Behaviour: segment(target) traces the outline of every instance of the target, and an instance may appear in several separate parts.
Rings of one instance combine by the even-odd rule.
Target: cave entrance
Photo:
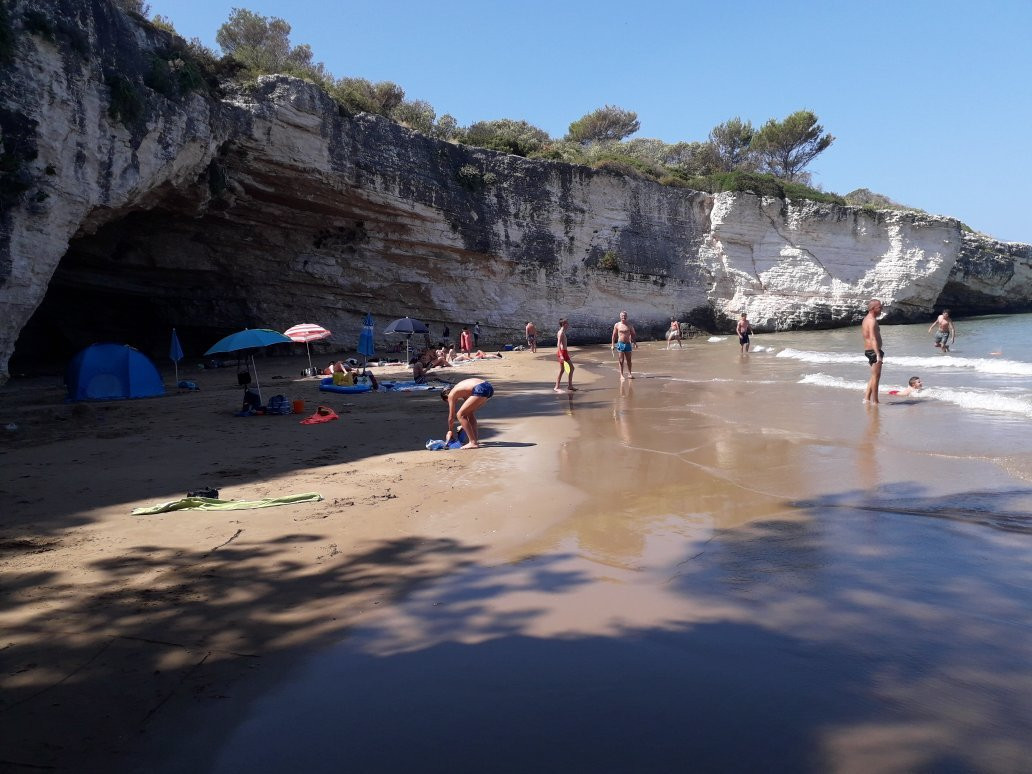
[[[234,309],[233,292],[227,292],[225,273],[217,272],[210,257],[211,232],[200,219],[178,218],[166,211],[132,212],[122,219],[105,225],[94,234],[74,238],[50,281],[45,297],[20,334],[8,368],[11,375],[26,376],[62,373],[70,357],[90,344],[108,342],[129,344],[152,358],[159,367],[167,365],[173,326],[188,357],[204,351],[211,343],[232,331],[211,322],[237,313],[242,321],[247,319],[246,309]]]

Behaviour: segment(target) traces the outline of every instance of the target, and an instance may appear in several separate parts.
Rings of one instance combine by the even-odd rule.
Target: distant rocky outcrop
[[[534,161],[431,139],[377,116],[348,116],[318,87],[286,76],[267,76],[246,88],[165,93],[150,76],[174,46],[171,36],[101,0],[8,0],[10,54],[0,67],[0,374],[6,375],[9,359],[49,353],[55,358],[97,340],[128,341],[156,354],[166,352],[169,330],[176,326],[189,354],[198,354],[225,332],[244,327],[284,328],[312,320],[334,330],[337,345],[354,345],[366,310],[382,323],[407,314],[428,321],[434,330],[480,321],[488,344],[513,340],[529,319],[547,331],[561,315],[571,318],[573,343],[606,339],[618,311],[628,308],[641,334],[660,334],[672,315],[715,330],[729,330],[742,310],[759,330],[842,326],[860,320],[867,297],[878,296],[888,304],[890,322],[929,318],[935,306],[950,305],[956,315],[1032,310],[1032,248],[966,233],[954,218],[731,194],[710,195],[565,163]]]

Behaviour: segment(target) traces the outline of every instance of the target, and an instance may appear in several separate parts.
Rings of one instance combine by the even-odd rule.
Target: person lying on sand
[[[489,354],[485,353],[481,350],[477,350],[474,354],[459,353],[451,358],[451,363],[460,362],[466,362],[479,359],[498,358],[504,357],[499,353],[493,353]]]

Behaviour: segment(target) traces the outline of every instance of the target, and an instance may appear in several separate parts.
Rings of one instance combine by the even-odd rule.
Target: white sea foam
[[[1032,376],[1032,363],[992,358],[968,358],[946,355],[947,356],[886,358],[886,362],[910,366],[921,369],[967,369],[987,374],[1014,376]]]
[[[710,336],[707,341],[712,343],[726,341],[728,337]]]
[[[848,363],[863,362],[867,360],[864,356],[844,353],[824,352],[798,350],[790,348],[786,348],[778,351],[776,357],[798,360],[805,362],[816,363]]]
[[[820,373],[804,375],[800,380],[800,384],[811,384],[819,386],[862,391],[866,385],[866,381],[856,381],[848,380]]]
[[[997,391],[969,389],[962,390],[939,388],[926,388],[919,393],[906,399],[934,399],[954,404],[963,408],[972,410],[1000,412],[1025,416],[1032,418],[1032,400],[1026,397],[1010,396]],[[862,392],[867,382],[847,380],[821,373],[803,375],[799,383]]]
[[[984,358],[966,358],[949,355],[942,355],[929,357],[909,356],[890,356],[885,357],[886,364],[904,366],[917,370],[926,369],[940,369],[953,370],[964,369],[987,374],[1015,376],[1032,376],[1032,363],[1019,361]],[[863,355],[841,353],[810,351],[787,348],[779,351],[776,356],[810,363],[823,364],[867,362]]]

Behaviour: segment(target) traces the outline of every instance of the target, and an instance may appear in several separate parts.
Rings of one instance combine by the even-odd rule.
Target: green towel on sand
[[[300,503],[317,502],[323,499],[319,493],[310,492],[302,494],[251,501],[235,500],[227,500],[199,497],[186,497],[179,500],[165,503],[150,507],[137,508],[132,511],[132,515],[150,515],[180,510],[236,510],[261,508]]]

